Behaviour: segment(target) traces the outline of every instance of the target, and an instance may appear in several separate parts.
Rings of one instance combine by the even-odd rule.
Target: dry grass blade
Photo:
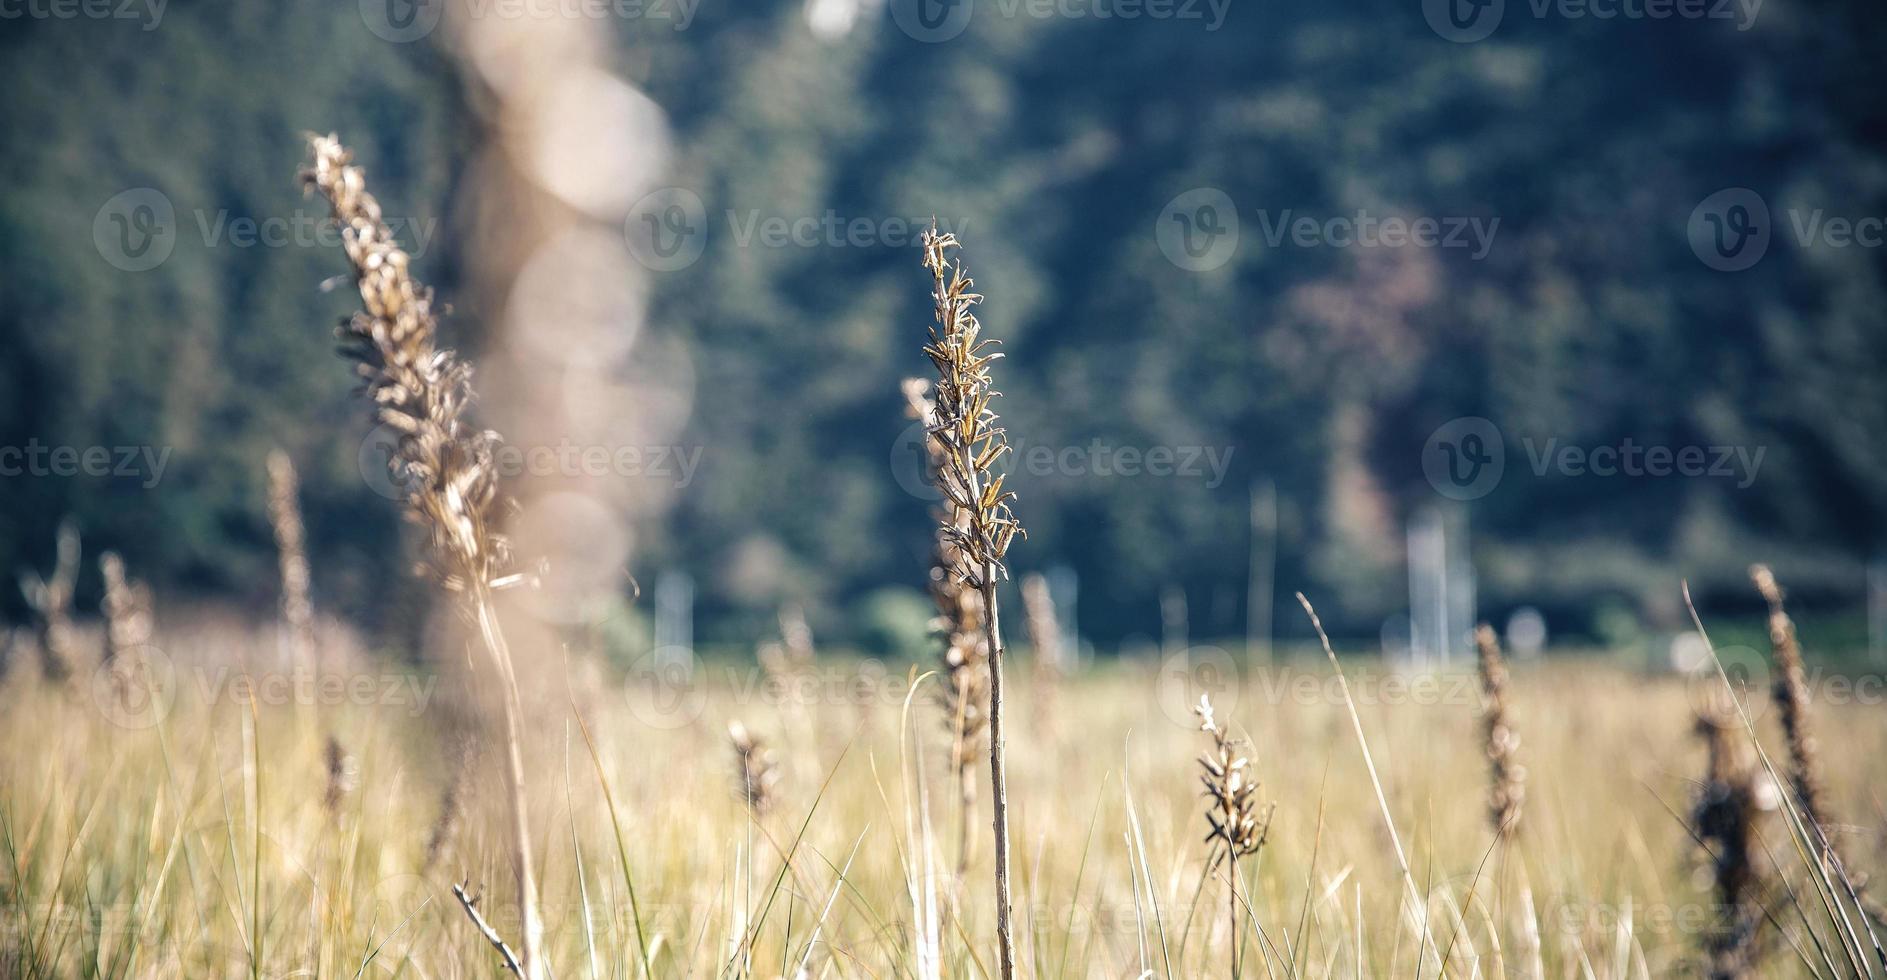
[[[1308,616],[1337,679],[1374,791],[1408,895],[1418,914],[1424,945],[1431,939],[1427,903],[1423,892],[1417,887],[1391,813],[1348,683],[1316,611],[1307,598],[1300,592],[1295,595]]]

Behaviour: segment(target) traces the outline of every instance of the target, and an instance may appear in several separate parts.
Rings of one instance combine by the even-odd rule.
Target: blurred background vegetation
[[[931,519],[893,472],[904,419],[898,379],[921,373],[928,284],[914,247],[742,247],[726,216],[938,217],[956,229],[1009,359],[996,370],[1011,439],[1024,446],[1209,447],[1231,456],[1223,479],[1019,474],[1017,572],[1064,566],[1080,576],[1080,631],[1104,648],[1161,632],[1161,592],[1185,595],[1195,636],[1244,634],[1253,487],[1276,487],[1278,596],[1303,588],[1345,633],[1368,636],[1408,606],[1403,529],[1418,510],[1445,503],[1422,474],[1423,443],[1451,418],[1482,415],[1507,434],[1506,478],[1465,507],[1484,616],[1538,605],[1556,634],[1594,638],[1677,623],[1680,576],[1717,608],[1756,608],[1743,568],[1767,560],[1795,593],[1803,620],[1861,622],[1868,565],[1887,552],[1887,317],[1881,248],[1801,247],[1784,224],[1788,208],[1851,217],[1887,215],[1887,17],[1863,0],[1768,0],[1753,22],[1540,17],[1516,0],[1493,38],[1465,45],[1438,38],[1413,0],[1232,2],[1216,31],[1204,21],[1007,16],[984,0],[962,36],[942,44],[912,40],[875,4],[702,1],[690,21],[609,19],[619,71],[664,109],[676,148],[672,181],[705,201],[710,228],[700,261],[656,276],[648,323],[664,381],[693,393],[682,443],[703,450],[691,483],[636,529],[635,576],[685,570],[695,582],[700,640],[740,645],[764,635],[780,602],[803,602],[823,639],[894,647],[921,606]],[[364,421],[330,348],[348,299],[316,288],[344,266],[331,244],[241,247],[203,223],[319,212],[294,183],[307,131],[337,131],[354,147],[384,205],[434,231],[416,266],[453,308],[446,334],[477,360],[495,315],[458,291],[468,230],[456,216],[478,127],[457,62],[429,42],[390,43],[368,30],[356,2],[232,4],[172,0],[154,30],[124,20],[6,20],[0,30],[9,84],[0,104],[0,445],[153,446],[172,451],[161,480],[9,477],[0,482],[0,569],[47,566],[57,519],[74,515],[92,546],[118,548],[168,603],[222,603],[268,615],[276,590],[261,459],[280,444],[302,465],[317,601],[329,613],[397,632],[424,601],[388,540],[407,532],[359,474]],[[1258,213],[1323,217],[1368,213],[1499,218],[1490,251],[1266,246]],[[1578,445],[1738,446],[1765,452],[1755,480],[1534,475],[1520,439]],[[1699,201],[1725,186],[1761,193],[1777,223],[1767,256],[1748,272],[1717,272],[1692,254],[1685,227]],[[1153,232],[1167,201],[1197,186],[1224,190],[1245,224],[1237,255],[1216,271],[1188,272],[1164,257]],[[114,194],[157,187],[180,222],[174,253],[154,271],[121,272],[94,245],[93,222]],[[0,610],[17,622],[20,596],[6,589]],[[1303,632],[1280,603],[1279,632]]]

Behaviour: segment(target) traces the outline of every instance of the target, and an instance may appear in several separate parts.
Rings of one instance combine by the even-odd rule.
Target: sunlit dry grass
[[[497,761],[481,757],[462,828],[429,873],[424,852],[453,763],[440,736],[453,682],[359,662],[343,671],[356,692],[315,709],[357,762],[357,786],[330,812],[325,737],[307,732],[277,690],[250,709],[227,671],[274,638],[221,633],[215,639],[163,638],[175,702],[166,712],[113,706],[106,688],[53,687],[16,668],[0,693],[0,884],[5,976],[494,976],[498,961],[447,889],[463,880],[498,933],[516,937]],[[655,976],[924,976],[926,907],[935,907],[937,972],[962,977],[994,974],[995,932],[987,847],[955,873],[955,778],[931,690],[910,691],[911,671],[829,659],[784,691],[748,665],[702,664],[693,687],[656,689],[580,662],[541,686],[525,744],[549,961],[558,977],[616,977]],[[1532,976],[1525,935],[1537,927],[1545,976],[1659,976],[1694,967],[1714,918],[1705,866],[1685,826],[1705,757],[1692,731],[1696,685],[1592,663],[1512,666],[1505,699],[1529,776],[1525,822],[1511,850],[1496,848],[1487,815],[1480,693],[1471,673],[1400,682],[1370,659],[1344,664],[1402,844],[1427,903],[1428,942],[1412,907],[1338,690],[1315,660],[1290,661],[1210,690],[1220,721],[1250,740],[1251,773],[1278,807],[1265,848],[1237,866],[1247,882],[1239,941],[1243,976],[1438,976]],[[1224,883],[1200,879],[1210,853],[1194,760],[1200,746],[1189,676],[1141,664],[1071,675],[1061,683],[1065,723],[1011,743],[1019,961],[1030,976],[1226,975],[1229,941]],[[1887,776],[1887,715],[1866,706],[1820,704],[1825,794],[1850,860],[1867,870],[1881,867],[1877,787]],[[728,722],[736,718],[772,748],[779,774],[766,809],[750,811],[729,768]],[[1805,976],[1803,961],[1770,926],[1762,973]],[[1020,676],[1011,705],[1026,720],[1035,695]],[[1791,845],[1773,813],[1764,837],[1780,854]],[[575,721],[587,723],[616,814]],[[1515,896],[1525,882],[1537,908],[1528,919]],[[1774,711],[1762,711],[1757,728],[1776,740]],[[1799,915],[1782,907],[1776,917],[1802,937]]]

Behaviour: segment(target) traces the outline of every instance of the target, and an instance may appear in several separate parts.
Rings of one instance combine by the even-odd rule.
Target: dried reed
[[[1485,700],[1482,729],[1484,750],[1489,764],[1489,817],[1496,835],[1503,843],[1511,842],[1518,832],[1525,795],[1526,769],[1516,760],[1521,738],[1510,725],[1506,690],[1507,672],[1496,633],[1488,624],[1481,624],[1475,631],[1478,676]]]
[[[729,723],[728,734],[735,757],[736,786],[744,803],[756,817],[769,811],[775,801],[774,791],[779,780],[779,773],[771,753],[760,738],[754,735],[738,720]]]
[[[104,585],[101,609],[106,623],[104,664],[110,666],[130,662],[139,650],[150,643],[153,630],[152,601],[148,587],[141,582],[128,579],[123,561],[115,552],[105,552],[100,557],[100,570]]]
[[[397,445],[388,466],[401,489],[408,518],[428,530],[430,549],[421,568],[455,599],[458,612],[475,625],[500,682],[513,870],[523,922],[520,963],[524,977],[537,980],[548,973],[540,952],[542,929],[531,849],[522,750],[522,708],[514,663],[491,601],[496,590],[522,583],[524,577],[513,572],[509,546],[495,528],[507,502],[500,496],[493,452],[499,436],[470,428],[463,416],[472,395],[471,368],[438,346],[430,291],[409,275],[409,260],[383,221],[378,203],[365,189],[364,176],[335,136],[311,138],[312,165],[303,173],[303,182],[329,199],[364,308],[343,323],[339,334],[376,409],[375,420],[397,433]]]
[[[271,451],[267,458],[269,515],[278,551],[280,583],[280,612],[285,632],[291,669],[304,673],[315,672],[317,651],[314,623],[314,609],[310,595],[310,568],[305,549],[305,532],[299,498],[298,480],[294,465],[286,453],[278,449]]]
[[[795,680],[812,674],[817,661],[812,632],[801,607],[796,604],[789,603],[782,606],[776,615],[781,637],[761,644],[757,651],[758,660],[769,680],[786,691]]]
[[[43,674],[47,680],[59,683],[71,678],[76,666],[72,628],[70,620],[71,605],[79,571],[81,550],[79,534],[71,519],[61,522],[57,532],[55,566],[50,579],[42,579],[36,571],[21,572],[19,580],[24,599],[34,615],[34,630]]]
[[[953,572],[982,594],[983,624],[989,659],[989,732],[998,934],[1001,980],[1012,980],[1015,974],[1015,947],[1012,928],[1003,703],[1003,651],[996,588],[999,579],[1008,577],[1004,561],[1010,542],[1023,531],[1009,508],[1015,494],[1003,491],[1004,476],[994,468],[1010,448],[991,403],[998,396],[987,369],[1002,353],[988,350],[997,342],[979,337],[981,326],[972,308],[981,301],[960,263],[949,260],[948,251],[959,246],[954,234],[939,234],[934,226],[923,235],[924,263],[933,275],[934,320],[924,351],[939,374],[929,437],[937,444],[942,463],[933,474],[934,483],[952,508],[951,518],[941,523],[940,531],[956,549]]]
[[[1809,698],[1804,664],[1793,622],[1783,608],[1783,593],[1770,569],[1760,564],[1750,567],[1750,578],[1769,606],[1768,626],[1775,669],[1772,693],[1789,755],[1788,779],[1794,796],[1806,818],[1823,828],[1828,827],[1820,785],[1817,742],[1808,729],[1807,713]]]
[[[1202,694],[1199,704],[1191,709],[1200,719],[1200,731],[1209,736],[1211,744],[1198,760],[1204,772],[1200,778],[1209,804],[1205,814],[1211,829],[1205,840],[1213,848],[1207,866],[1208,875],[1224,861],[1227,865],[1231,976],[1239,977],[1238,954],[1239,919],[1237,898],[1238,860],[1256,854],[1267,840],[1275,803],[1259,818],[1257,797],[1258,783],[1247,775],[1248,758],[1241,754],[1247,743],[1232,736],[1217,720],[1208,696]]]
[[[989,674],[988,644],[983,625],[983,596],[958,572],[959,552],[953,538],[943,530],[942,523],[962,520],[952,508],[938,508],[935,513],[940,525],[935,537],[927,588],[938,613],[931,621],[931,631],[940,641],[939,660],[943,678],[938,699],[952,746],[950,762],[958,783],[959,815],[956,874],[961,878],[973,854],[972,828],[976,806],[976,764],[981,755],[987,718]],[[929,382],[913,377],[902,384],[908,414],[929,429],[936,425],[936,409],[928,394]],[[936,439],[925,440],[930,473],[935,474],[946,464],[941,446]]]
[[[435,866],[451,842],[466,809],[477,755],[477,745],[474,737],[467,734],[451,743],[451,772],[441,796],[439,810],[428,833],[423,867],[429,871]]]
[[[1046,579],[1040,574],[1029,574],[1022,579],[1020,589],[1025,615],[1025,623],[1033,654],[1032,662],[1035,692],[1035,719],[1042,730],[1052,730],[1058,690],[1064,671],[1061,633],[1051,592]]]
[[[326,782],[323,798],[324,807],[331,820],[337,817],[346,798],[356,788],[358,777],[358,764],[335,736],[329,735],[324,744],[324,763]]]
[[[1751,974],[1759,955],[1756,934],[1762,918],[1758,871],[1754,861],[1758,849],[1757,818],[1765,807],[1751,754],[1736,736],[1738,727],[1721,711],[1699,713],[1696,729],[1707,745],[1706,772],[1693,813],[1696,836],[1707,848],[1719,920],[1706,939],[1709,976],[1716,980],[1731,980]]]

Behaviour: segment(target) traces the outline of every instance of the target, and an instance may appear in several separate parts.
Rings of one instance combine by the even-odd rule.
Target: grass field
[[[1236,940],[1242,976],[1664,976],[1696,970],[1718,917],[1709,867],[1688,828],[1707,760],[1694,728],[1700,682],[1579,660],[1513,667],[1506,706],[1527,775],[1523,821],[1512,845],[1496,846],[1487,812],[1481,693],[1472,673],[1401,679],[1364,656],[1342,658],[1395,831],[1385,821],[1340,689],[1321,657],[1222,672],[1114,664],[1066,677],[1051,696],[1030,684],[1025,651],[1013,663],[1009,755],[1018,957],[1023,974],[1043,977],[1228,976]],[[331,681],[298,689],[269,668],[277,638],[224,631],[160,637],[159,699],[127,704],[97,675],[56,688],[16,665],[0,695],[1,934],[0,975],[26,977],[495,976],[500,962],[449,889],[463,881],[498,934],[514,936],[519,919],[506,870],[502,780],[490,744],[455,763],[456,732],[473,730],[457,676],[379,667],[357,657]],[[957,876],[958,795],[934,684],[903,666],[824,659],[786,680],[746,667],[705,663],[684,686],[617,680],[583,659],[532,666],[526,685],[526,788],[546,926],[544,953],[557,977],[626,977],[651,976],[978,977],[994,974],[986,766],[966,872]],[[1856,870],[1881,867],[1887,713],[1852,696],[1813,707],[1833,828]],[[1184,709],[1203,692],[1248,745],[1261,802],[1277,805],[1264,847],[1242,862],[1235,905],[1221,869],[1210,876],[1197,756],[1208,743]],[[1808,930],[1828,930],[1779,812],[1757,814],[1772,922],[1759,933],[1761,975],[1833,975]],[[777,775],[758,814],[744,803],[727,729],[735,719],[756,734]],[[462,812],[426,863],[455,772]],[[1781,751],[1765,692],[1748,701],[1770,754]],[[1423,901],[1408,901],[1398,844]]]

